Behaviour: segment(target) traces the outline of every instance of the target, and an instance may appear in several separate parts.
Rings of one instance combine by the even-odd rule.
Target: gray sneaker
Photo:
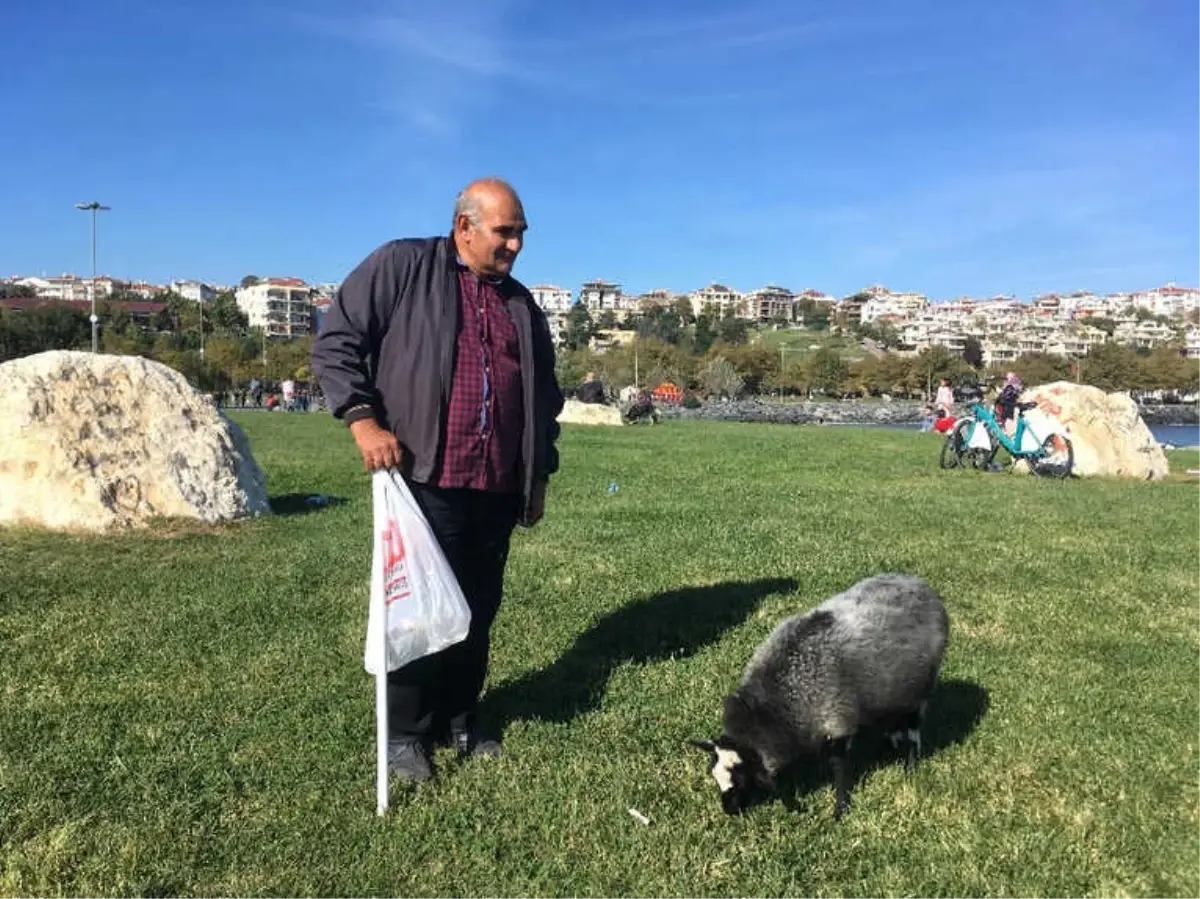
[[[403,780],[415,783],[427,781],[433,777],[433,768],[427,751],[422,741],[416,738],[389,739],[388,748],[388,764],[389,772]]]

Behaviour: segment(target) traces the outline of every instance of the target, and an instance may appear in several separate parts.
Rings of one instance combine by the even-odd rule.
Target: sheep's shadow
[[[936,753],[962,742],[974,731],[989,708],[990,699],[986,689],[973,682],[957,679],[941,680],[930,698],[922,731],[922,764]],[[884,733],[872,730],[855,737],[850,756],[851,798],[850,814],[853,812],[853,795],[857,788],[876,771],[888,766],[904,764],[905,746],[894,747]],[[832,783],[831,767],[827,758],[813,758],[800,761],[779,776],[777,796],[791,812],[802,809],[811,794]],[[766,801],[771,797],[759,795],[758,802]],[[829,812],[833,813],[833,801],[831,796]]]
[[[330,508],[342,505],[348,501],[344,497],[330,496],[317,493],[291,493],[277,495],[269,497],[269,503],[273,514],[283,516],[307,515]]]
[[[568,651],[550,665],[499,685],[484,696],[480,710],[481,717],[499,729],[516,719],[534,719],[562,723],[599,707],[612,672],[622,664],[651,662],[689,656],[718,639],[725,632],[743,622],[767,596],[795,591],[799,584],[789,577],[684,588],[663,592],[625,606],[604,617],[580,635]]]

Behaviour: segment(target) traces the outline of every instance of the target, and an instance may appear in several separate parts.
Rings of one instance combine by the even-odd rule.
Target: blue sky
[[[630,290],[691,290],[715,280],[746,290],[769,282],[843,295],[875,282],[935,298],[1090,289],[1100,292],[1200,281],[1197,5],[1193,0],[1044,0],[952,3],[939,0],[680,2],[619,0],[582,4],[477,0],[436,3],[311,0],[10,0],[0,6],[0,28],[9,50],[0,85],[6,137],[0,144],[0,274],[90,273],[89,224],[73,204],[95,198],[113,207],[100,220],[100,270],[160,282],[175,276],[232,282],[249,273],[336,281],[387,238],[445,232],[455,191],[474,176],[508,177],[522,194],[532,229],[515,273],[527,283],[617,279]]]

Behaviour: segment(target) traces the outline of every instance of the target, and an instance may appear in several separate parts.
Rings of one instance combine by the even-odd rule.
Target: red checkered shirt
[[[498,285],[478,277],[459,262],[459,325],[441,468],[437,483],[441,487],[468,488],[497,493],[515,493],[520,490],[519,465],[524,416],[518,334]]]

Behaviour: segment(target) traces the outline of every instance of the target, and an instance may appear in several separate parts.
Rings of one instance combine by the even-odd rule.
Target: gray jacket
[[[348,275],[336,295],[313,346],[312,365],[333,415],[347,423],[372,415],[395,434],[405,451],[405,476],[424,484],[436,477],[442,451],[459,322],[459,290],[453,241],[446,237],[393,240],[379,247]],[[558,417],[564,398],[556,380],[554,351],[546,316],[523,285],[511,278],[506,282],[507,307],[517,329],[525,416],[522,439],[522,522],[526,519],[534,481],[548,478],[558,467]]]

